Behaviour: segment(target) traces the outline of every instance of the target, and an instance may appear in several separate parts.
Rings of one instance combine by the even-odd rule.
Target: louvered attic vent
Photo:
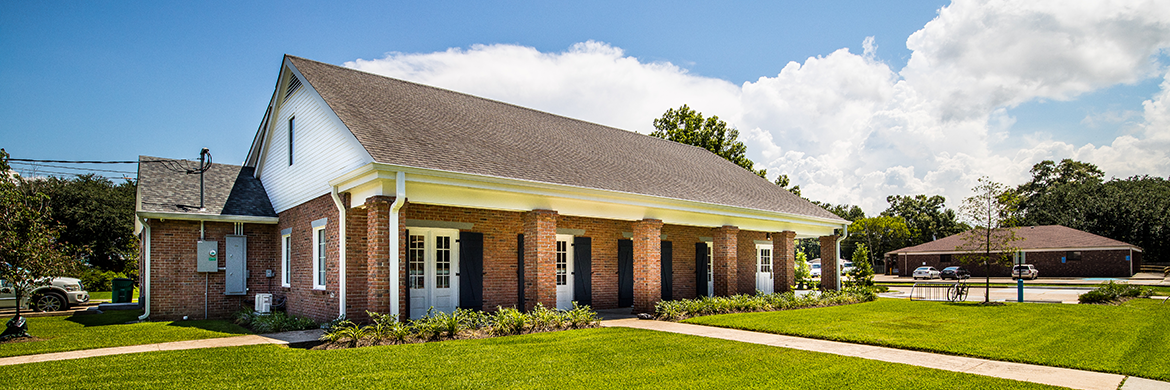
[[[300,79],[292,75],[291,80],[288,86],[286,92],[285,99],[286,99],[299,89],[301,85]]]

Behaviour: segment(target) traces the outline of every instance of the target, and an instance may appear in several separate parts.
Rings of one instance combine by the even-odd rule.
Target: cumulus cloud
[[[788,173],[808,197],[823,201],[858,204],[871,214],[884,210],[887,194],[944,194],[954,206],[982,174],[1012,185],[1026,180],[1030,165],[1044,159],[1072,158],[1099,164],[1109,175],[1170,174],[1170,76],[1159,59],[1170,46],[1170,1],[1095,2],[959,0],[940,10],[938,16],[906,40],[912,54],[906,66],[898,71],[878,59],[873,37],[864,38],[860,55],[844,49],[784,65],[778,72],[741,85],[691,74],[684,68],[666,62],[642,62],[613,45],[591,41],[580,43],[563,52],[545,53],[526,46],[495,44],[431,53],[389,53],[386,58],[348,62],[345,66],[460,91],[643,133],[653,130],[651,121],[668,108],[686,104],[707,114],[715,114],[740,129],[752,159],[773,176]],[[1162,75],[1161,91],[1144,102],[1141,112],[1121,113],[1132,127],[1126,134],[1094,144],[1075,145],[1050,134],[1010,136],[1015,120],[1010,111],[1022,103],[1040,100],[1067,100],[1114,85],[1138,83]],[[1085,117],[1094,124],[1118,118],[1109,112]]]

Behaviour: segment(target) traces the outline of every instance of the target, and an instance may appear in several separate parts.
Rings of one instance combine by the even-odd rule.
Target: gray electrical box
[[[238,235],[230,235],[225,237],[225,295],[245,295],[247,291],[246,284],[247,275],[246,266],[246,236]]]
[[[196,258],[197,262],[197,272],[218,272],[218,241],[197,241],[197,254]]]

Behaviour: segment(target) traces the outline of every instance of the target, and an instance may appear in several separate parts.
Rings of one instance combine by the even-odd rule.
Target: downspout
[[[138,217],[143,226],[144,257],[145,263],[141,295],[146,297],[144,304],[144,313],[137,320],[144,321],[150,316],[150,307],[151,299],[150,290],[151,268],[151,228],[146,218]]]
[[[842,249],[841,244],[843,240],[847,238],[849,234],[848,229],[848,224],[843,224],[842,229],[844,233],[836,242],[837,252],[837,260],[836,258],[837,265],[834,269],[840,272],[843,261],[841,253]],[[836,290],[840,291],[841,287],[841,281],[842,277],[840,275],[836,278]]]
[[[400,278],[399,273],[399,250],[400,246],[399,239],[399,211],[405,201],[406,192],[405,183],[405,173],[399,170],[396,174],[395,185],[396,183],[395,202],[390,206],[389,217],[390,232],[389,245],[392,255],[389,256],[389,269],[390,311],[391,315],[395,316],[399,316],[399,304],[400,290],[399,282]]]
[[[337,186],[331,186],[331,192],[332,198],[339,212],[338,221],[338,254],[339,264],[338,268],[339,276],[338,288],[339,292],[339,313],[338,318],[343,318],[347,315],[346,305],[347,301],[346,290],[346,230],[347,209],[343,203],[339,195]]]

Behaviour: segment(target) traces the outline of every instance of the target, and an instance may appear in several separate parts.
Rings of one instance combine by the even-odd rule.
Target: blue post
[[[1018,302],[1022,303],[1024,300],[1024,283],[1022,277],[1016,281],[1018,281]]]

